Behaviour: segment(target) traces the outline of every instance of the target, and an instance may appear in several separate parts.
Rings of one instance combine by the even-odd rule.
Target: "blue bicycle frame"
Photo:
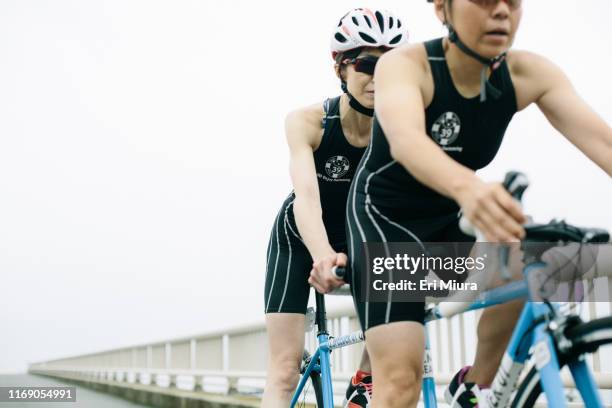
[[[525,266],[523,273],[524,279],[482,293],[464,312],[481,309],[519,299],[530,299],[525,304],[491,388],[491,392],[487,393],[488,407],[505,407],[509,405],[511,396],[516,387],[520,373],[529,357],[529,353],[532,346],[536,366],[540,373],[540,382],[550,407],[567,408],[560,373],[560,367],[555,348],[555,340],[548,328],[551,311],[550,307],[557,308],[555,304],[533,301],[537,298],[531,294],[527,284],[530,274],[546,266],[541,262],[534,262]],[[324,296],[317,293],[316,321],[318,326],[318,347],[305,370],[290,405],[293,408],[297,402],[312,371],[318,372],[321,378],[324,408],[333,408],[333,393],[331,377],[330,354],[332,349],[363,341],[363,334],[353,334],[330,340],[326,328]],[[579,359],[567,363],[576,385],[587,407],[604,407],[592,374],[584,359]],[[435,388],[428,335],[427,335],[424,363],[424,372],[422,388],[425,408],[437,408]],[[425,323],[441,318],[434,307],[433,313],[429,313]]]
[[[327,333],[317,335],[319,346],[312,357],[301,378],[295,393],[289,406],[293,408],[297,402],[310,376],[311,372],[317,372],[320,374],[322,382],[323,397],[324,407],[333,407],[333,392],[331,378],[330,355],[330,350],[328,344],[329,337]]]
[[[326,311],[323,294],[315,293],[316,307],[315,321],[318,330],[317,334],[318,344],[318,348],[312,356],[309,363],[303,373],[295,393],[290,404],[290,408],[293,408],[297,402],[310,376],[313,371],[319,373],[321,380],[324,408],[333,408],[333,394],[330,357],[332,350],[359,343],[364,341],[364,337],[363,332],[357,332],[331,339],[327,331]]]
[[[567,408],[560,373],[560,368],[555,347],[555,340],[548,328],[549,318],[551,314],[550,307],[557,308],[555,304],[548,304],[534,301],[535,297],[531,294],[527,284],[529,275],[547,265],[540,262],[534,262],[525,266],[523,271],[524,279],[483,293],[477,301],[473,302],[466,311],[476,310],[522,298],[529,299],[525,304],[489,393],[487,393],[487,407],[504,407],[509,406],[511,395],[514,390],[523,367],[529,357],[529,352],[532,347],[536,366],[540,373],[540,382],[550,407]],[[593,376],[584,359],[578,359],[567,364],[586,407],[603,407]],[[432,377],[423,376],[423,399],[426,408],[436,408],[435,385]],[[440,316],[435,313],[435,309],[428,321],[436,320]]]

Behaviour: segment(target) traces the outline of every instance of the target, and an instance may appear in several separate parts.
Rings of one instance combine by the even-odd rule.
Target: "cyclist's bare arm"
[[[509,60],[517,95],[519,110],[535,102],[553,126],[588,157],[608,174],[612,177],[612,128],[584,102],[560,68],[545,58],[533,53],[522,51],[512,51]]]
[[[321,127],[321,121],[323,117],[323,110],[321,106],[312,106],[291,112],[287,117],[285,124],[286,136],[290,152],[290,173],[296,198],[294,204],[294,213],[297,226],[300,234],[313,259],[318,259],[335,253],[328,241],[328,237],[323,223],[319,192],[313,153],[320,144],[323,131]]]
[[[313,260],[313,270],[308,282],[320,292],[325,293],[345,283],[334,277],[329,271],[334,265],[346,265],[346,255],[336,253],[330,244],[322,218],[322,211],[313,153],[318,147],[321,141],[323,133],[321,122],[324,113],[322,107],[318,105],[298,110],[289,114],[286,120],[286,135],[290,151],[290,172],[296,197],[294,204],[294,215],[299,232]]]
[[[455,199],[463,209],[465,214],[475,227],[482,231],[490,241],[510,241],[521,237],[524,232],[520,224],[524,219],[521,209],[499,183],[484,183],[476,175],[474,171],[458,163],[443,152],[426,133],[424,110],[433,97],[434,87],[424,47],[420,44],[415,46],[393,50],[387,53],[379,60],[375,75],[376,97],[375,101],[377,117],[388,139],[392,157],[411,173],[417,180],[444,195]]]

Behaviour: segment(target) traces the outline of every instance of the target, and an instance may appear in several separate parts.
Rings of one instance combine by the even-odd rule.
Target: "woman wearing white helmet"
[[[345,209],[349,188],[357,166],[370,139],[374,102],[373,72],[378,58],[385,51],[406,42],[407,32],[400,20],[388,11],[364,9],[351,10],[341,19],[332,36],[331,48],[336,74],[341,81],[343,95],[291,112],[286,119],[286,136],[290,151],[290,171],[294,189],[282,205],[274,223],[268,247],[264,305],[269,342],[268,376],[262,402],[264,407],[287,407],[299,378],[299,367],[304,347],[303,327],[310,289],[309,276],[311,269],[329,270],[334,266],[344,266],[346,262]],[[366,356],[359,371],[347,391],[348,407],[367,407],[372,386]],[[312,284],[319,291],[318,284]]]

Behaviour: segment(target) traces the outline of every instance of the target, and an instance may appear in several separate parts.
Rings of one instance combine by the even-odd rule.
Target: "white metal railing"
[[[133,346],[84,355],[30,364],[29,372],[94,381],[114,381],[128,384],[135,383],[209,392],[226,393],[233,391],[244,393],[258,393],[264,386],[267,355],[267,340],[264,323],[260,323],[207,334]],[[473,360],[475,351],[475,330],[480,311],[476,311],[430,323],[428,327],[436,379],[439,384],[446,384],[457,370]],[[350,378],[360,360],[363,343],[333,351],[331,360],[335,387],[339,394],[344,392],[344,382]],[[359,330],[359,323],[355,316],[352,302],[331,309],[327,312],[329,333],[339,336]],[[612,355],[601,356],[599,352],[590,357],[598,387],[612,390]],[[583,303],[582,314],[587,319],[610,315],[610,303]],[[306,333],[306,348],[312,351],[316,348],[315,332]],[[572,387],[569,378],[564,377],[565,386]]]

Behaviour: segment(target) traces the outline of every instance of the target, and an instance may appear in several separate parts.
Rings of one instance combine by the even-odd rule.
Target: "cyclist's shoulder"
[[[324,101],[320,102],[298,108],[293,110],[288,113],[285,120],[287,126],[296,127],[300,128],[306,131],[311,130],[321,130],[321,124],[325,114],[324,109]]]
[[[521,110],[532,103],[537,101],[550,90],[567,83],[567,79],[562,71],[557,65],[547,58],[539,54],[528,51],[520,50],[511,50],[508,54],[507,60],[509,69],[514,87],[517,94],[518,104],[518,109]]]
[[[508,52],[507,60],[509,69],[513,77],[525,79],[538,80],[550,78],[550,75],[561,71],[557,65],[547,58],[539,54],[530,51],[522,50],[512,50]]]
[[[376,81],[382,80],[389,85],[400,84],[412,84],[422,86],[428,76],[430,70],[427,57],[427,53],[423,44],[420,43],[401,46],[385,53],[380,59],[377,65],[375,77]]]
[[[325,115],[324,108],[324,101],[316,103],[295,109],[289,112],[285,119],[285,127],[287,138],[289,143],[296,142],[306,142],[312,146],[317,145],[322,135],[322,121]]]

